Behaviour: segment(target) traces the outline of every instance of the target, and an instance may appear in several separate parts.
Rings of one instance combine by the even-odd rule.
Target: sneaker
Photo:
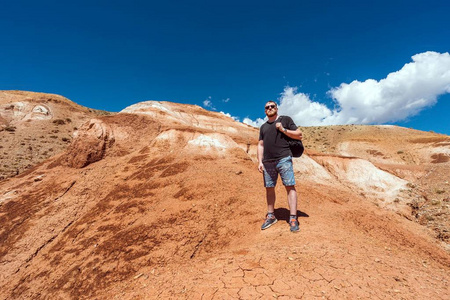
[[[273,218],[266,217],[266,219],[264,223],[262,224],[261,229],[262,230],[264,230],[268,228],[277,222],[277,220],[274,216]]]
[[[299,227],[299,222],[295,219],[291,219],[290,223],[289,221],[290,227],[290,231],[293,232],[298,232],[300,230]]]

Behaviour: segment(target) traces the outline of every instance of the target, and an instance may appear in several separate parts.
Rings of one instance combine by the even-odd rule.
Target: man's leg
[[[272,213],[274,213],[274,206],[276,198],[275,189],[274,187],[266,187],[266,194],[267,208],[267,212]]]
[[[290,215],[293,216],[297,216],[297,194],[295,186],[286,186],[287,195],[289,208],[290,208]]]
[[[280,160],[277,165],[283,184],[286,188],[288,201],[290,212],[290,216],[289,220],[290,228],[291,232],[299,232],[299,224],[297,218],[297,193],[295,187],[296,182],[295,181],[295,177],[293,167],[292,157],[287,157]]]
[[[297,216],[297,193],[295,187],[296,182],[293,167],[292,157],[287,157],[282,159],[281,159],[277,165],[277,168],[279,172],[284,186],[285,186],[287,194],[288,202],[290,210],[290,216]]]
[[[277,222],[277,220],[274,213],[274,205],[276,197],[275,192],[275,188],[273,187],[266,187],[266,194],[267,208],[267,212],[266,219],[262,225],[261,228],[263,230],[268,228]]]
[[[266,219],[261,227],[262,230],[266,229],[277,222],[274,212],[274,206],[276,198],[275,191],[276,182],[278,177],[278,173],[275,167],[275,163],[271,162],[267,163],[264,163],[264,185],[266,189],[266,193],[267,211]]]
[[[287,193],[288,202],[290,210],[290,215],[289,219],[290,229],[291,232],[298,232],[299,230],[299,223],[297,219],[297,193],[295,187],[296,186],[285,186]]]

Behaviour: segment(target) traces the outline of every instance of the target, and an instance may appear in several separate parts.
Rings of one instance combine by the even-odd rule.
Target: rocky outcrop
[[[407,189],[404,201],[414,199],[425,180],[436,180],[436,169],[441,181],[448,179],[448,162],[433,163],[433,169],[423,169],[416,187],[390,172],[393,167],[417,174],[408,164],[417,161],[412,149],[411,156],[388,144],[406,129],[379,128],[384,136],[367,141],[373,135],[374,127],[318,128],[315,136],[305,131],[306,150],[303,157],[294,160],[299,198],[298,214],[301,225],[300,233],[292,234],[288,227],[289,212],[283,187],[278,185],[275,212],[279,222],[268,230],[260,230],[266,207],[262,175],[257,171],[256,157],[257,129],[237,122],[219,113],[209,112],[197,106],[162,102],[149,102],[113,116],[92,117],[79,126],[66,150],[16,177],[0,182],[0,299],[217,299],[322,298],[337,299],[378,298],[439,299],[448,294],[450,256],[426,228],[395,210],[382,209],[378,199],[394,196],[401,189]],[[1,136],[12,140],[28,123],[39,129],[68,132],[67,124],[48,123],[46,119],[18,123],[17,131]],[[422,202],[412,203],[419,219],[428,223],[430,216],[418,213],[421,205],[443,210],[446,205],[430,197]],[[327,149],[338,151],[340,142],[364,139],[355,149],[351,143],[346,149],[349,154],[331,153]],[[435,192],[444,195],[448,190],[444,184]],[[395,199],[387,201],[396,209],[398,204]],[[56,117],[65,122],[72,116]]]
[[[62,159],[67,166],[75,168],[83,168],[90,164],[101,160],[105,155],[107,150],[113,145],[115,140],[111,127],[107,125],[100,120],[96,119],[92,119],[82,126],[74,135],[74,140],[67,150]]]
[[[0,91],[0,172],[0,180],[18,175],[50,157],[58,154],[68,147],[73,138],[72,134],[85,122],[100,115],[97,111],[79,105],[61,96],[52,94],[17,91]]]

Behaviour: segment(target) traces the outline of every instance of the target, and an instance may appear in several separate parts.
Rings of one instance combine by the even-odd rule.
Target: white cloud
[[[386,78],[379,81],[369,79],[363,82],[355,80],[349,84],[343,83],[339,86],[328,91],[328,95],[335,101],[337,108],[332,110],[323,104],[311,100],[308,94],[297,93],[297,88],[291,87],[286,87],[280,97],[279,113],[291,116],[296,124],[305,126],[320,125],[349,124],[379,124],[400,121],[417,114],[422,110],[435,104],[439,95],[450,93],[450,53],[425,52],[412,56],[413,62],[406,64],[398,71],[388,74]],[[255,121],[245,118],[244,123],[254,126],[262,124],[264,120],[260,119]]]
[[[230,101],[230,98],[225,98],[227,99],[222,99],[222,102],[227,103]]]
[[[335,124],[355,123],[362,124],[375,124],[399,121],[415,115],[425,108],[436,104],[438,96],[450,92],[450,53],[426,52],[412,56],[413,62],[405,65],[401,70],[391,73],[384,79],[377,81],[370,79],[364,82],[354,81],[349,84],[344,83],[328,92],[331,97],[335,99],[340,108],[338,112],[334,111],[333,116],[327,118],[326,123]]]
[[[208,98],[203,101],[203,106],[206,108],[213,109],[211,110],[216,110],[216,109],[213,105],[212,101],[211,100],[211,96],[208,97]]]
[[[283,92],[280,99],[279,110],[279,114],[284,115],[289,115],[294,121],[298,125],[309,126],[318,125],[322,123],[324,118],[328,117],[332,115],[332,111],[324,105],[317,102],[313,102],[307,94],[301,93],[296,93],[297,88],[290,87],[286,87]]]
[[[267,117],[264,119],[259,118],[255,121],[251,120],[250,118],[246,117],[242,122],[242,123],[255,127],[259,128],[267,119]],[[220,113],[224,115],[229,117],[238,122],[240,122],[240,118],[238,117],[232,116],[231,114],[220,111]]]
[[[239,122],[239,118],[237,117],[235,117],[228,113],[226,113],[222,111],[220,111],[220,113],[233,119],[234,120]]]
[[[246,117],[245,119],[244,117],[243,123],[251,126],[259,128],[267,119],[268,118],[263,119],[259,118],[255,121],[251,120],[251,119]]]

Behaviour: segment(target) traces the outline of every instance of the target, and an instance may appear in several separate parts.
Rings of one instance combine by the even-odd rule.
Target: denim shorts
[[[289,156],[278,160],[263,162],[264,168],[264,187],[275,187],[278,179],[278,175],[279,173],[281,178],[284,186],[293,186],[296,184],[294,174],[292,158],[293,157]]]

